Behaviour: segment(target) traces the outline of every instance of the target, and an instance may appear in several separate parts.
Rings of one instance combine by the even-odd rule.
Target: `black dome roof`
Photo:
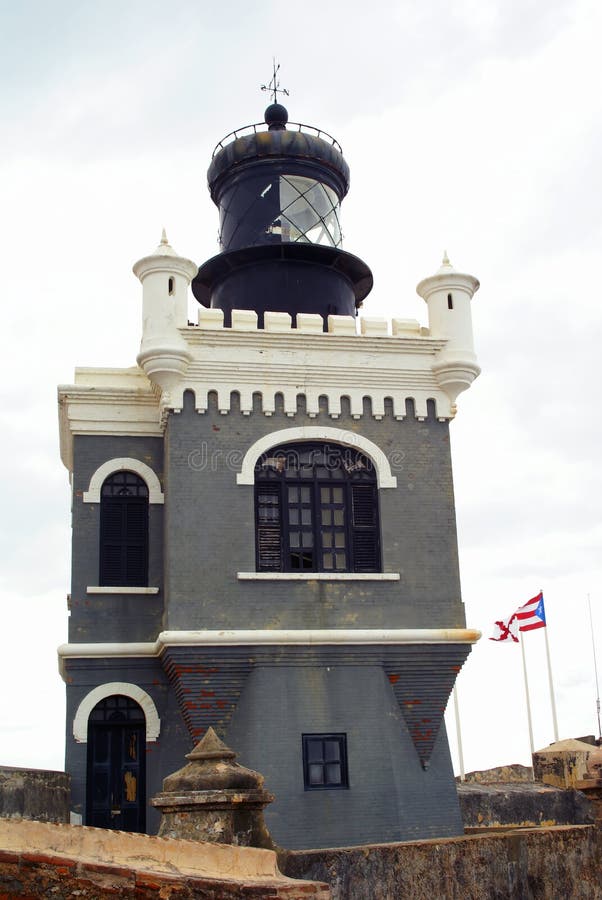
[[[329,135],[327,140],[317,135],[326,133],[299,124],[292,128],[283,127],[288,115],[286,109],[279,104],[272,104],[266,111],[266,124],[252,126],[253,132],[239,137],[236,132],[232,132],[233,139],[215,153],[207,173],[208,185],[213,200],[217,203],[220,185],[224,177],[237,167],[266,159],[294,160],[298,162],[313,163],[328,169],[332,180],[336,183],[340,199],[346,195],[349,189],[350,179],[349,167],[337,143]]]

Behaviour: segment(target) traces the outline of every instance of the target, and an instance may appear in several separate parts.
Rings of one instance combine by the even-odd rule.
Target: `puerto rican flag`
[[[518,625],[519,631],[528,631],[540,628],[546,627],[546,623],[543,592],[541,592],[516,611],[515,615],[518,621]]]
[[[546,627],[546,623],[543,592],[540,592],[537,596],[531,599],[508,618],[494,622],[494,632],[490,640],[500,642],[519,643],[519,632],[528,631],[540,628]]]

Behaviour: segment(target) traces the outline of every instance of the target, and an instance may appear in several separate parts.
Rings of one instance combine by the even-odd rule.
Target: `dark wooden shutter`
[[[124,585],[147,585],[148,557],[148,500],[137,499],[128,499],[125,505],[125,538],[126,542],[125,577]]]
[[[380,570],[380,551],[379,540],[377,487],[373,484],[351,484],[352,515],[351,520],[353,558],[353,572],[375,572]]]
[[[100,584],[107,586],[147,586],[148,558],[148,499],[136,497],[103,497],[101,503],[100,542]]]
[[[282,489],[280,483],[265,482],[256,485],[256,511],[257,525],[256,529],[257,543],[257,571],[282,571],[282,502],[281,497]]]

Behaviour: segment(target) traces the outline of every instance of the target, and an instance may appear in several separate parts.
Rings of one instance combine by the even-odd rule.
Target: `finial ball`
[[[288,111],[282,104],[274,103],[266,108],[264,115],[265,122],[271,130],[275,130],[284,129],[288,120]]]

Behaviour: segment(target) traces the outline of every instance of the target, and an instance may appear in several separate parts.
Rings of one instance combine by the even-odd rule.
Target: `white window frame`
[[[73,723],[73,737],[79,743],[87,743],[89,715],[98,703],[109,696],[120,695],[126,696],[138,703],[144,711],[146,723],[146,742],[154,742],[159,738],[161,722],[154,702],[148,693],[134,683],[112,682],[98,686],[88,693],[79,704]]]
[[[102,486],[107,477],[119,471],[132,471],[144,480],[148,488],[149,494],[149,504],[164,504],[164,497],[159,479],[153,469],[140,460],[132,458],[114,458],[107,461],[98,467],[91,477],[88,489],[83,495],[83,503],[100,503]]]
[[[391,472],[390,464],[384,452],[374,443],[365,437],[348,430],[323,426],[300,426],[275,431],[259,439],[249,447],[243,459],[241,470],[236,479],[238,485],[255,485],[255,466],[260,456],[271,448],[280,444],[307,441],[328,441],[360,450],[372,460],[376,471],[378,488],[397,488],[397,478]]]

